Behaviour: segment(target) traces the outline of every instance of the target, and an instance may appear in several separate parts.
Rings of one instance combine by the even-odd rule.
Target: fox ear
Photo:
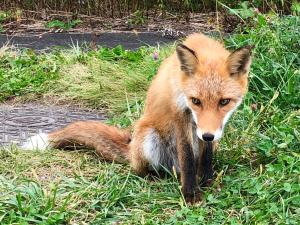
[[[227,66],[229,71],[231,75],[240,74],[248,74],[250,68],[251,62],[251,60],[252,50],[254,46],[246,46],[239,48],[230,54],[227,60]]]
[[[182,44],[178,44],[176,48],[177,55],[181,65],[181,70],[187,74],[190,75],[194,73],[196,69],[197,63],[198,65],[198,60],[196,54],[193,50]]]

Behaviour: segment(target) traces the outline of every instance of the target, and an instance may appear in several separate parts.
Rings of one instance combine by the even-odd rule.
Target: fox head
[[[236,50],[231,53],[223,48],[214,49],[213,48],[211,53],[205,48],[206,53],[201,55],[201,49],[195,51],[183,44],[179,44],[176,49],[177,57],[179,61],[180,71],[180,76],[181,92],[180,101],[184,101],[185,106],[189,108],[192,114],[193,119],[197,127],[197,135],[201,140],[208,141],[214,141],[218,140],[222,137],[224,126],[232,114],[240,104],[247,90],[248,81],[248,77],[251,61],[251,46],[242,47]]]

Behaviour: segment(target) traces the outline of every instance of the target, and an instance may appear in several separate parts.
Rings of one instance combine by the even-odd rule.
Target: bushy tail
[[[97,153],[101,157],[106,160],[120,162],[128,162],[129,155],[129,144],[131,140],[131,137],[129,133],[96,121],[78,121],[70,124],[64,128],[47,134],[43,133],[30,138],[22,147],[23,149],[32,150],[44,150],[49,147],[54,148],[67,149],[90,148],[95,149]]]

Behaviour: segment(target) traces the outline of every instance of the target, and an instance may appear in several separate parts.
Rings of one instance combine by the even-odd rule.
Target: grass
[[[31,50],[17,51],[13,51],[7,52],[9,48],[7,47],[2,47],[0,54],[0,101],[10,98],[34,92],[36,94],[42,93],[46,85],[49,80],[58,78],[58,71],[57,66],[59,63],[55,55],[48,55],[46,54],[38,55]]]
[[[50,29],[54,28],[57,29],[68,30],[75,27],[77,25],[81,23],[82,21],[78,19],[74,20],[72,20],[65,23],[65,22],[58,20],[54,20],[47,22],[46,27]]]
[[[175,177],[164,179],[140,178],[131,173],[128,166],[107,163],[98,159],[93,152],[66,152],[55,150],[43,153],[35,152],[23,152],[14,147],[0,151],[0,224],[156,224],[300,224],[300,97],[299,18],[290,16],[280,18],[274,15],[263,16],[259,14],[253,19],[254,27],[241,29],[225,40],[227,46],[234,48],[246,44],[255,44],[254,57],[249,92],[243,104],[228,125],[216,156],[214,165],[217,177],[213,187],[206,189],[202,202],[194,206],[186,206],[179,191],[179,183]],[[37,55],[29,51],[2,54],[0,61],[1,96],[3,101],[17,95],[20,101],[39,97],[45,100],[52,99],[59,103],[69,102],[91,108],[99,108],[106,107],[111,119],[107,122],[120,126],[127,127],[138,118],[142,110],[145,92],[161,61],[173,50],[174,46],[164,48],[142,48],[136,52],[126,51],[120,47],[110,50],[103,48],[96,51],[84,51],[80,48],[75,47],[70,51],[59,51]],[[154,60],[153,55],[159,53],[159,60]],[[28,71],[34,71],[36,75],[32,76]]]

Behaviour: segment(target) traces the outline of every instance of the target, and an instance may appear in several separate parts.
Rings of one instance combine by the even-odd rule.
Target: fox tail
[[[121,163],[128,162],[129,160],[129,144],[131,140],[131,136],[129,132],[123,131],[117,128],[103,124],[103,123],[95,121],[80,121],[72,123],[61,129],[53,132],[47,133],[41,133],[34,136],[30,138],[23,144],[22,149],[27,150],[38,150],[42,151],[48,148],[67,149],[73,149],[86,148],[95,149],[97,154],[104,159],[109,161],[113,161]]]

